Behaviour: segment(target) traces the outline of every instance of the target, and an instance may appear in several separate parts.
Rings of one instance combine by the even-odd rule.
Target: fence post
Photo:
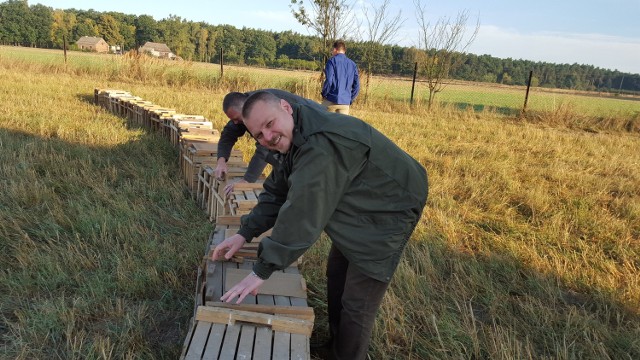
[[[529,75],[526,92],[524,103],[522,111],[522,115],[526,114],[526,110],[528,102],[529,92],[531,84],[532,77],[533,71],[531,70],[529,74]]]
[[[412,84],[410,101],[410,105],[413,105],[414,91],[416,81],[417,69],[418,64],[419,63],[415,62]]]
[[[64,59],[64,63],[67,64],[67,44],[65,35],[63,35],[63,47]]]
[[[223,67],[224,55],[224,49],[225,48],[221,47],[220,52],[220,64],[221,78],[223,77],[224,71]]]

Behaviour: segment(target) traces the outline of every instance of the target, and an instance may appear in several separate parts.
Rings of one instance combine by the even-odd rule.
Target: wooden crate
[[[162,134],[164,133],[164,118],[172,116],[176,112],[174,109],[160,108],[153,108],[148,110],[148,116],[149,118],[148,123],[148,127],[152,132],[156,132]]]
[[[263,293],[262,288],[268,286],[266,281],[257,296],[248,295],[240,305],[223,304],[218,301],[230,284],[226,276],[243,271],[249,272],[253,266],[253,261],[233,262],[213,261],[206,255],[199,274],[198,285],[195,297],[195,312],[183,348],[181,359],[310,359],[309,339],[314,320],[313,311],[307,304],[306,297],[285,295],[290,292],[299,293],[302,289],[306,294],[306,288],[302,280],[294,284],[285,283],[286,288],[276,286],[271,288],[271,293]],[[207,254],[231,232],[236,231],[238,222],[230,217],[217,225],[208,245]],[[302,279],[296,266],[292,266],[283,271],[275,273],[267,282],[280,277],[293,276]],[[255,249],[257,238],[245,245]]]
[[[246,174],[247,167],[229,166],[225,179],[213,179],[213,182],[211,196],[211,201],[215,201],[217,203],[211,207],[215,209],[215,214],[210,215],[210,221],[215,222],[217,217],[222,216],[230,216],[231,214],[230,203],[228,198],[224,191],[224,189],[227,185],[232,183],[237,184],[233,187],[244,186],[250,187],[255,186],[261,187],[261,184],[264,180],[264,176],[261,176],[255,184],[242,183],[238,182],[243,179],[245,172]]]
[[[141,112],[141,108],[145,106],[153,105],[153,103],[149,101],[143,100],[134,100],[129,102],[127,106],[127,117],[129,124],[138,127],[142,127],[141,116],[139,116],[139,112]]]
[[[183,175],[185,182],[195,200],[197,196],[196,191],[198,187],[198,177],[200,172],[200,168],[205,165],[215,168],[217,161],[217,143],[212,143],[189,140],[185,142],[188,146],[183,153]],[[247,167],[242,158],[242,153],[238,150],[233,150],[227,164],[230,166],[240,166]]]
[[[231,216],[240,216],[249,213],[257,203],[259,194],[263,189],[262,183],[239,183],[234,186],[234,190],[228,196],[229,211]]]

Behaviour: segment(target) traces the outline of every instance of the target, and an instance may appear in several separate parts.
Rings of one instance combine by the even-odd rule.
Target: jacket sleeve
[[[318,239],[342,198],[344,193],[353,179],[362,169],[366,161],[367,146],[346,139],[344,143],[338,143],[321,134],[315,134],[296,152],[292,172],[288,180],[289,191],[284,202],[278,212],[271,236],[262,239],[258,251],[258,259],[253,269],[258,276],[264,279],[268,278],[274,271],[284,269],[297,259]]]
[[[256,142],[256,148],[255,152],[250,161],[246,172],[243,179],[250,183],[256,182],[259,177],[262,173],[267,164],[266,160],[269,150]]]
[[[246,131],[245,125],[235,124],[230,120],[225,126],[222,131],[218,144],[217,153],[217,158],[225,158],[225,161],[228,161],[233,147],[239,138],[243,136]]]
[[[264,190],[260,194],[258,198],[258,203],[252,210],[250,214],[241,217],[241,227],[237,233],[241,235],[249,242],[256,237],[273,227],[281,207],[286,200],[288,187],[281,168],[276,170],[272,171],[270,175],[265,181],[263,185]]]
[[[359,73],[357,66],[354,63],[354,79],[352,87],[351,96],[351,102],[355,101],[355,100],[359,93],[360,88]]]
[[[332,63],[332,59],[329,59],[326,64],[325,67],[325,79],[321,92],[323,99],[326,99],[327,96],[333,84],[332,84],[334,77],[334,67]]]

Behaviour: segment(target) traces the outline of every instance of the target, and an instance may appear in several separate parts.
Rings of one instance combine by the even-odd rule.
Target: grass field
[[[430,177],[430,196],[423,217],[405,252],[379,314],[370,351],[372,359],[639,359],[640,353],[640,141],[637,101],[597,98],[600,114],[584,115],[592,110],[557,93],[558,103],[569,103],[523,121],[486,108],[507,105],[485,103],[453,86],[440,95],[456,103],[482,103],[485,108],[476,112],[442,104],[428,112],[423,106],[410,107],[404,99],[393,100],[392,94],[403,92],[379,83],[368,104],[358,104],[351,111],[390,137],[426,167]],[[114,64],[112,58],[71,52],[67,66],[43,58],[52,52],[0,47],[0,273],[0,358],[36,359],[64,359],[177,358],[192,314],[196,269],[212,226],[186,193],[178,172],[177,153],[163,138],[128,126],[125,121],[92,104],[94,87],[118,88],[183,113],[205,115],[220,129],[225,122],[219,105],[226,91],[279,86],[311,93],[318,89],[311,74],[278,75],[285,72],[233,69],[226,80],[199,77],[206,65],[137,61]],[[322,237],[306,255],[300,266],[309,286],[310,301],[317,314],[314,338],[327,337],[324,270],[328,240]],[[501,96],[477,87],[478,99]],[[249,156],[252,145],[248,138],[239,147]]]

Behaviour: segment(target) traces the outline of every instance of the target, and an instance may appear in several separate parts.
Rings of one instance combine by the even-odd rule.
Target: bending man
[[[420,164],[374,128],[359,119],[316,109],[305,105],[293,105],[267,92],[257,92],[244,103],[243,116],[248,131],[267,149],[281,153],[280,163],[267,178],[258,203],[249,215],[243,216],[240,231],[217,246],[212,255],[215,260],[222,254],[228,259],[248,241],[273,227],[272,235],[261,240],[253,272],[224,294],[221,300],[241,302],[249,293],[256,294],[258,288],[274,271],[285,269],[309,248],[324,230],[332,242],[327,268],[329,318],[333,356],[339,359],[365,359],[377,311],[408,240],[421,216],[428,190],[426,171]]]

